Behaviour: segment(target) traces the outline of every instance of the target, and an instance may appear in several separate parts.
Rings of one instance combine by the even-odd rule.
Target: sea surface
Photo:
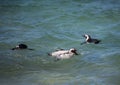
[[[0,85],[120,85],[120,0],[0,0]],[[56,60],[47,54],[54,51],[59,48],[65,49],[76,48],[79,55],[76,55],[70,59],[57,61],[57,62],[53,61]],[[102,42],[99,44],[87,44],[81,45],[80,43],[84,42],[85,40],[83,36],[81,36],[85,34],[89,34],[94,38],[100,39]],[[10,49],[21,43],[28,44],[28,47],[35,50],[12,50]]]

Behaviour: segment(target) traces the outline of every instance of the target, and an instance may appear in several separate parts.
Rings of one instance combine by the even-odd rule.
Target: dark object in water
[[[33,50],[35,49],[29,49],[27,45],[23,44],[20,44],[15,47],[11,49],[11,50],[24,49]]]
[[[80,44],[82,45],[88,43],[92,43],[97,44],[101,42],[101,40],[91,38],[90,35],[85,34],[85,35],[82,36],[86,38],[86,41]]]
[[[56,61],[63,59],[68,59],[74,56],[74,55],[78,55],[77,50],[74,48],[72,48],[68,50],[62,50],[64,49],[60,50],[54,52],[48,53],[48,55],[56,58],[55,62]]]

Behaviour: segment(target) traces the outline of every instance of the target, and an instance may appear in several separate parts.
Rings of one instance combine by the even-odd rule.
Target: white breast
[[[63,51],[59,51],[53,52],[50,54],[54,57],[55,57],[59,59],[66,59],[71,58],[74,54],[74,53],[67,51],[69,50],[65,50]]]
[[[74,54],[72,53],[68,53],[70,54],[62,54],[59,56],[57,57],[60,59],[67,59],[71,58]]]
[[[70,51],[65,50],[67,51],[60,51],[52,52],[51,55],[54,56],[59,56],[59,55],[68,53]]]

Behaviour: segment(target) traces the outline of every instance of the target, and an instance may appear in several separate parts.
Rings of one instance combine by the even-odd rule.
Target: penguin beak
[[[17,48],[13,48],[10,50],[15,50]]]
[[[74,51],[75,55],[79,55],[77,54],[79,53],[75,52]]]
[[[75,55],[79,55],[78,54],[75,50],[74,53]]]
[[[85,34],[84,36],[83,34],[82,36],[86,38]]]

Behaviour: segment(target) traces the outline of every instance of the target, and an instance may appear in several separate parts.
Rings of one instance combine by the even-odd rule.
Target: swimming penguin
[[[101,42],[101,40],[91,38],[91,36],[86,34],[82,36],[86,38],[86,41],[80,44],[83,45],[81,44],[92,43],[97,44]]]
[[[20,44],[15,47],[11,49],[11,50],[24,49],[33,50],[35,49],[32,49],[28,48],[28,46],[24,44]]]
[[[47,54],[56,58],[56,60],[67,59],[71,58],[72,57],[74,56],[72,55],[77,55],[79,54],[75,51],[78,51],[74,48],[72,48],[68,50],[62,50],[64,49],[56,51],[49,54]]]

